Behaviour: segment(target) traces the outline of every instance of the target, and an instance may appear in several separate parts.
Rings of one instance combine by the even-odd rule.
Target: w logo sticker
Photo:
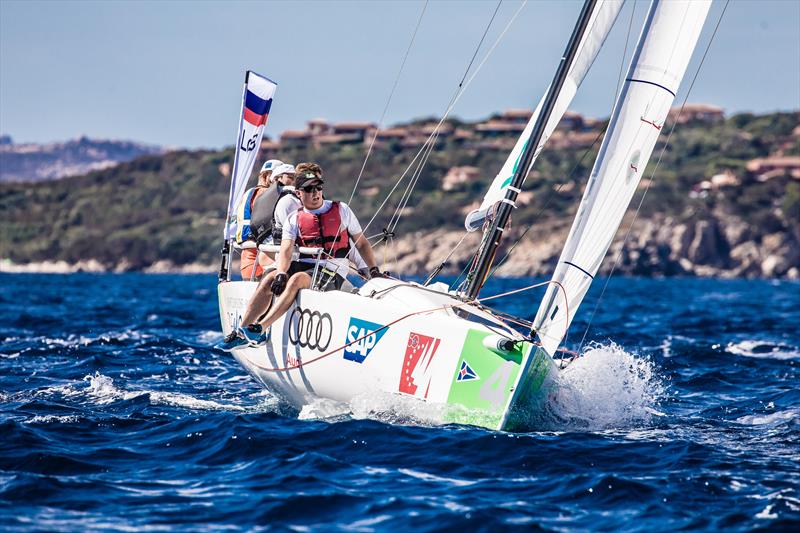
[[[372,350],[388,329],[382,325],[351,317],[346,336],[346,341],[348,344],[344,349],[344,359],[359,363],[363,363]]]
[[[414,395],[419,391],[423,393],[423,397],[427,398],[432,376],[432,370],[431,363],[440,344],[440,339],[412,332],[409,337],[404,359],[398,391],[403,393]]]
[[[476,380],[480,379],[476,372],[471,368],[464,359],[458,372],[455,380],[459,382],[463,381]]]

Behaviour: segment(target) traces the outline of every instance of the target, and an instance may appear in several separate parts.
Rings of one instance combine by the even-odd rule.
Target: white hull
[[[232,354],[257,381],[298,407],[320,397],[346,402],[375,393],[399,394],[443,407],[434,411],[438,422],[471,424],[496,429],[514,429],[535,410],[540,408],[556,366],[548,356],[525,341],[519,351],[508,353],[486,348],[487,338],[520,337],[487,314],[446,294],[395,280],[377,279],[369,282],[356,294],[339,291],[323,292],[304,290],[299,293],[295,305],[273,326],[267,346],[239,348]],[[218,287],[221,322],[225,335],[237,326],[257,283],[223,282]]]

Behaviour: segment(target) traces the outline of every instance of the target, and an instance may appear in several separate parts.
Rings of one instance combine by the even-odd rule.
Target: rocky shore
[[[624,222],[601,267],[601,273],[608,274],[613,268],[616,275],[629,275],[649,277],[670,276],[688,276],[730,278],[771,278],[800,279],[800,244],[793,234],[784,232],[753,235],[753,229],[738,218],[719,213],[714,216],[697,220],[681,221],[658,215],[650,219]],[[446,260],[443,274],[458,274],[471,259],[480,239],[480,233],[465,234],[457,230],[440,229],[428,232],[417,232],[396,240],[389,246],[376,246],[376,257],[385,269],[405,275],[426,275]],[[544,224],[531,228],[498,270],[497,275],[506,277],[547,276],[552,273],[570,228],[566,222],[560,225]],[[25,273],[124,272],[134,270],[126,260],[112,265],[105,265],[93,259],[72,264],[62,261],[17,264],[0,260],[0,273]],[[160,260],[139,271],[147,273],[215,273],[219,264],[192,263],[179,265],[167,260]],[[511,230],[509,240],[501,247],[498,257],[502,258],[521,233],[521,229]]]
[[[729,219],[723,222],[715,218],[680,223],[669,217],[656,217],[649,220],[639,220],[632,226],[623,224],[600,269],[604,275],[614,269],[615,274],[650,277],[671,276],[688,276],[730,278],[773,278],[800,279],[800,242],[788,233],[776,233],[754,238],[749,234],[748,226],[738,219]],[[552,274],[570,227],[538,227],[534,226],[520,242],[496,274],[503,276],[547,276]],[[428,273],[438,266],[464,234],[459,232],[437,230],[429,233],[419,233],[396,242],[396,257],[388,252],[388,264],[398,272]],[[470,234],[451,256],[443,272],[458,274],[469,260],[478,243],[479,234]],[[510,244],[501,248],[498,257],[503,257],[511,244],[518,238],[519,232],[511,232]],[[383,251],[377,254],[382,260]]]

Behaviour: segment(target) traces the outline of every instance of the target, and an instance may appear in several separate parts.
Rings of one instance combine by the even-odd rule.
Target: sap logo
[[[359,363],[363,362],[388,329],[382,325],[351,317],[347,331],[346,340],[348,344],[344,349],[344,359]]]

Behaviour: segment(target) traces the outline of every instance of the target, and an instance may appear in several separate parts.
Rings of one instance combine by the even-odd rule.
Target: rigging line
[[[436,276],[446,264],[450,258],[465,240],[469,232],[465,231],[461,238],[458,242],[450,251],[446,256],[440,263],[440,265],[436,267],[426,279],[426,281],[422,284],[425,286],[429,285],[430,283]]]
[[[423,145],[423,157],[412,174],[412,178],[406,188],[397,207],[390,220],[388,227],[392,230],[396,227],[402,216],[402,211],[407,204],[431,153],[440,134],[440,127],[443,122],[443,119],[437,126],[432,134]],[[458,96],[473,64],[495,19],[503,0],[499,0],[491,17],[466,68],[462,77],[448,105],[446,113],[449,113],[452,105]]]
[[[586,157],[594,148],[607,129],[608,123],[601,130],[595,138],[589,148],[585,150],[580,159],[569,174],[567,180],[559,184],[555,190],[551,189],[542,207],[534,216],[531,222],[504,255],[502,259],[494,266],[489,275],[492,276],[510,256],[513,251],[526,235],[538,219],[546,210],[552,201],[560,192],[564,185],[573,179]],[[620,66],[617,85],[613,95],[612,108],[620,89],[623,78],[626,61],[627,51],[629,44],[636,5],[636,0],[631,1],[632,6],[623,53],[620,62]]]
[[[527,4],[527,0],[523,0],[520,6],[511,18],[485,55],[472,74],[463,85],[455,94],[450,103],[446,111],[426,141],[417,153],[409,165],[397,181],[366,226],[365,229],[369,227],[388,201],[389,198],[397,188],[406,175],[432,138],[437,134],[442,125],[460,98],[475,78],[506,34],[520,13]]]
[[[389,107],[413,45],[428,5],[428,0],[426,0],[420,13],[410,41],[403,58],[398,72],[385,105],[379,121],[371,140],[365,157],[348,201],[348,205],[352,202],[369,158],[371,154],[380,128],[383,124]]]
[[[404,207],[404,203],[420,172],[429,151],[435,142],[431,142],[429,145],[426,141],[422,148],[421,157],[417,163],[406,186],[390,219],[386,226],[389,231],[393,231],[393,225],[396,225],[395,218],[399,219],[400,218],[399,214]]]
[[[459,83],[459,87],[462,86],[473,64],[493,22],[498,12],[503,0],[499,0],[491,17],[477,46],[460,82]]]
[[[392,229],[396,228],[402,216],[402,211],[408,203],[425,166],[434,148],[440,134],[440,129],[437,127],[435,134],[429,145],[427,152],[423,157],[417,168],[416,175],[412,176],[412,180],[406,190],[407,196],[402,201],[402,207],[397,210],[397,217],[393,225]],[[452,97],[448,107],[452,104],[459,95],[462,87],[476,58],[495,19],[503,0],[499,0],[479,42],[465,70],[457,90]]]
[[[389,231],[394,231],[401,218],[403,215],[403,211],[406,207],[410,199],[414,189],[431,154],[435,147],[436,142],[438,139],[438,132],[437,135],[429,145],[418,165],[409,182],[397,208],[390,221],[389,226]]]
[[[620,62],[620,68],[618,76],[618,81],[614,95],[616,101],[616,95],[619,94],[623,78],[624,72],[625,60],[627,55],[627,51],[629,43],[636,6],[636,2],[635,0],[631,2],[632,6],[628,29],[623,53],[622,58]],[[613,101],[612,106],[613,108]]]
[[[684,108],[702,68],[729,4],[730,0],[726,0],[719,18],[716,24],[713,32],[684,98],[677,116],[672,125],[660,153],[641,198],[639,202],[632,221],[626,233],[625,237],[600,294],[591,314],[577,351],[580,352],[584,344],[595,315],[601,303],[602,299],[615,270],[618,265],[627,242],[639,214],[645,198],[653,182],[656,173],[661,163],[664,154],[677,124],[680,116],[683,112]]]

